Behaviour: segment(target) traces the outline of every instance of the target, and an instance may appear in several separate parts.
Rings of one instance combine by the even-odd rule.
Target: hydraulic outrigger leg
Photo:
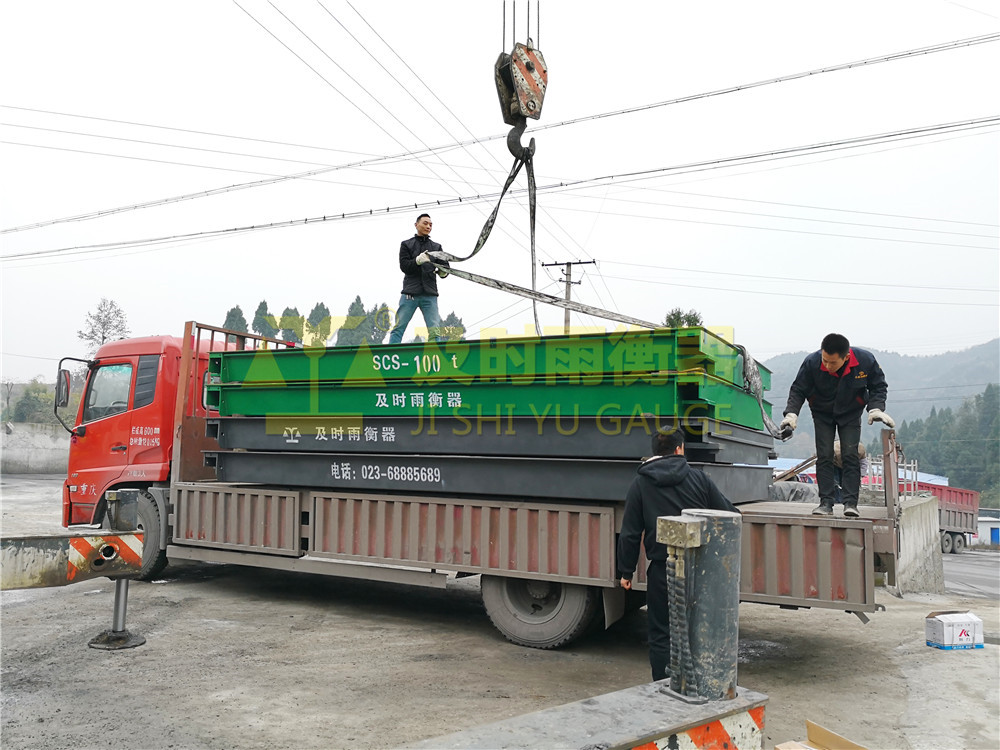
[[[114,615],[112,629],[105,631],[89,642],[91,647],[103,649],[131,648],[145,643],[145,638],[129,633],[125,627],[128,585],[128,579],[139,574],[142,568],[143,534],[137,531],[138,490],[123,490],[108,493],[108,514],[111,532],[104,534],[75,534],[56,536],[33,536],[6,538],[0,542],[0,590],[62,586],[99,577],[111,578],[116,580]]]

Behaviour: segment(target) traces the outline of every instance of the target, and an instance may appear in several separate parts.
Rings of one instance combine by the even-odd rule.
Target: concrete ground
[[[643,611],[605,631],[592,633],[565,650],[541,651],[510,645],[492,627],[480,603],[476,579],[460,579],[442,591],[197,563],[180,563],[169,566],[161,582],[131,584],[127,627],[149,639],[144,647],[110,653],[86,648],[87,640],[111,625],[114,583],[100,579],[63,588],[4,592],[0,598],[0,744],[5,748],[371,748],[394,747],[648,681]],[[810,719],[871,748],[1000,748],[1000,649],[992,644],[975,651],[941,651],[924,645],[924,615],[935,609],[973,610],[992,634],[1000,631],[998,601],[975,592],[878,598],[887,607],[864,626],[852,615],[824,610],[788,611],[761,605],[743,605],[740,615],[739,685],[768,695],[764,747],[805,736],[804,720]],[[58,530],[58,480],[4,476],[1,483],[2,535]],[[981,553],[987,569],[1000,570],[999,553]]]

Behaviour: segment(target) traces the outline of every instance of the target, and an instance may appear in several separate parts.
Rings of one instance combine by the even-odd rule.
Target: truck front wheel
[[[547,581],[483,575],[481,585],[483,601],[487,612],[495,627],[509,640],[519,645],[544,649],[555,648],[569,643],[583,633],[595,618],[600,598],[596,590],[588,586]]]
[[[952,533],[952,552],[956,554],[961,553],[964,549],[966,545],[964,535],[960,533]]]
[[[159,510],[153,497],[148,493],[144,491],[139,496],[137,511],[138,519],[138,529],[144,533],[144,540],[141,573],[135,578],[145,581],[152,580],[162,572],[168,563],[166,551],[159,548],[161,521]]]

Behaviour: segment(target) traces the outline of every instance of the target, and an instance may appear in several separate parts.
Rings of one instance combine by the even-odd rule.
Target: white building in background
[[[972,538],[972,545],[993,545],[1000,546],[1000,511],[991,509],[981,509],[978,521],[978,534]]]

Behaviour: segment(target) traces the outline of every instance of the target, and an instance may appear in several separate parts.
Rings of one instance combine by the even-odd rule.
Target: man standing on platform
[[[443,341],[438,303],[437,277],[445,278],[449,271],[436,267],[435,263],[448,267],[448,261],[433,261],[428,253],[442,250],[442,246],[430,239],[432,222],[428,214],[420,214],[415,224],[417,234],[401,243],[399,251],[399,268],[405,275],[396,317],[396,324],[390,333],[389,344],[401,343],[406,328],[417,308],[420,308],[428,331],[428,340]]]
[[[808,401],[815,425],[815,438],[820,505],[812,512],[816,515],[832,515],[837,491],[835,476],[834,440],[839,434],[842,460],[842,493],[845,517],[859,517],[857,505],[860,489],[860,460],[858,450],[861,431],[861,418],[866,406],[869,413],[868,424],[879,421],[892,429],[895,422],[883,411],[886,403],[888,387],[883,371],[872,353],[862,349],[851,347],[847,338],[840,334],[832,333],[823,338],[820,350],[808,355],[803,362],[790,389],[783,420],[779,426],[784,431],[794,431],[797,425],[797,417],[804,403]]]

